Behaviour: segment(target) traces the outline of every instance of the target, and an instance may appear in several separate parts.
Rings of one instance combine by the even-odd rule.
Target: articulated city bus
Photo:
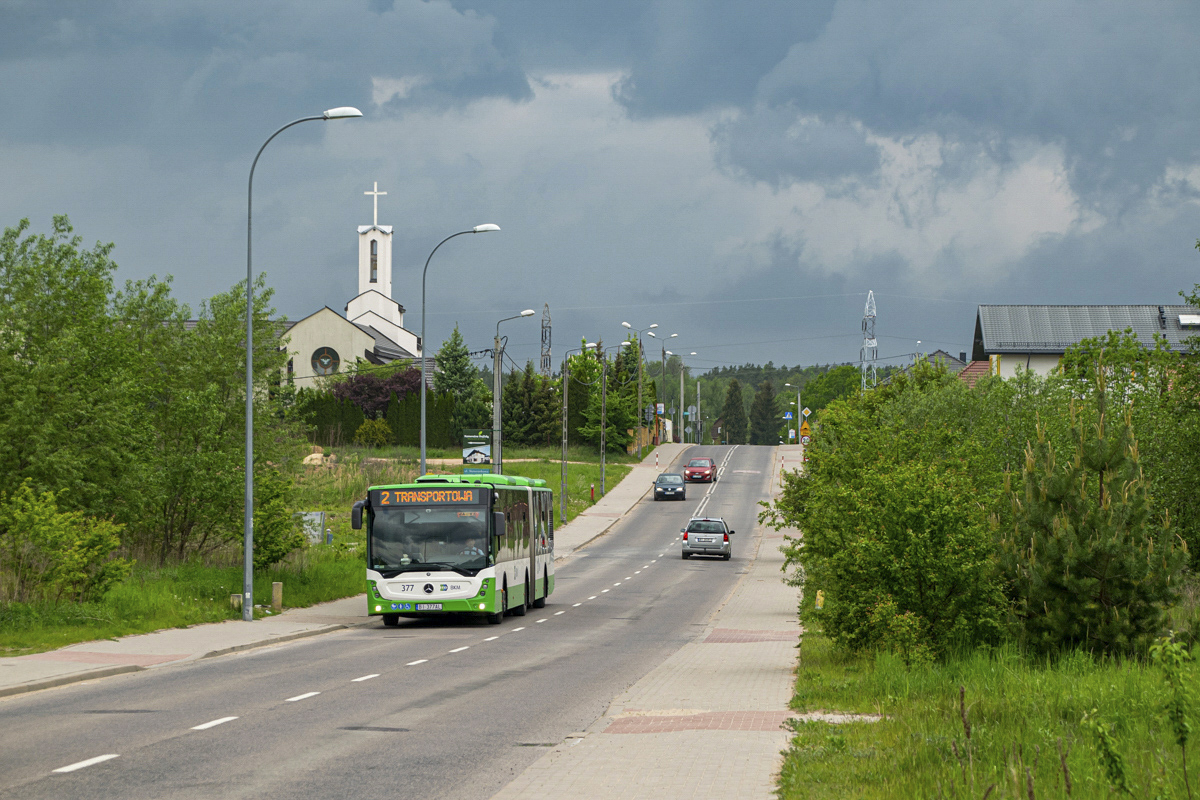
[[[369,487],[367,499],[354,503],[351,527],[361,529],[366,511],[368,614],[382,615],[385,625],[396,625],[401,617],[424,617],[455,613],[484,614],[490,623],[499,623],[505,614],[524,615],[529,607],[542,608],[554,587],[553,522],[553,496],[543,480],[494,475],[424,475],[412,484]]]

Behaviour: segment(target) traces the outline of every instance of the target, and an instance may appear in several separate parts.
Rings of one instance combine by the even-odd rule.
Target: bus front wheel
[[[383,614],[383,622],[385,626],[392,627],[397,626],[399,622],[399,614]]]

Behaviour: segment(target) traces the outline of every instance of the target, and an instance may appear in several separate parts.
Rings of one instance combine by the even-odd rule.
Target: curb
[[[68,674],[18,685],[5,687],[0,687],[0,697],[12,696],[89,680],[114,676],[133,672],[144,671],[146,667],[135,665],[116,665],[80,673]]]
[[[315,636],[342,630],[364,626],[370,624],[370,619],[361,623],[343,623],[327,625],[319,628],[282,635],[258,641],[207,652],[192,660],[200,660],[218,657],[238,652],[262,648],[276,644]]]

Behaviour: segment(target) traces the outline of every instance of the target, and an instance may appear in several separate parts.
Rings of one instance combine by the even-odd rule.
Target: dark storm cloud
[[[734,120],[718,124],[714,131],[719,162],[752,179],[764,181],[777,186],[801,179],[811,180],[832,179],[873,173],[879,166],[879,148],[869,143],[861,127],[843,123],[829,123],[799,114],[791,105],[773,108],[761,107]]]
[[[229,147],[230,131],[258,131],[264,119],[273,121],[341,105],[372,106],[373,78],[419,77],[420,91],[411,101],[446,104],[488,96],[527,99],[531,92],[522,68],[493,46],[495,21],[471,12],[459,13],[446,3],[396,2],[389,9],[361,1],[341,3],[240,2],[231,0],[161,3],[144,0],[109,3],[44,2],[20,4],[8,10],[0,52],[0,94],[7,109],[22,109],[0,121],[0,137],[9,141],[78,145],[137,143],[163,150],[179,145],[191,150]]]

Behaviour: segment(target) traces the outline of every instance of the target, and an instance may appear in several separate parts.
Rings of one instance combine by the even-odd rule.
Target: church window
[[[371,239],[370,266],[370,282],[375,284],[378,280],[378,240]]]
[[[321,347],[314,352],[311,361],[315,375],[329,375],[337,372],[340,362],[340,358],[337,352],[333,349],[329,347]]]

